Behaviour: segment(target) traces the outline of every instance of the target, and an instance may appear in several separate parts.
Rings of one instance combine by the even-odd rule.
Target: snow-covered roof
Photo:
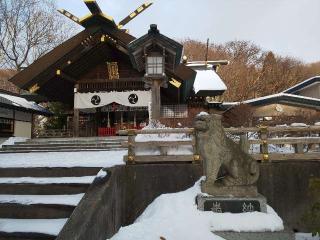
[[[193,85],[195,93],[197,94],[201,91],[223,91],[227,90],[227,87],[219,76],[214,70],[212,65],[205,65],[207,66],[196,64],[188,64],[189,67],[194,68],[197,74]]]
[[[3,93],[0,93],[0,103],[11,106],[14,108],[19,108],[17,109],[27,111],[34,112],[40,114],[52,114],[48,110],[33,102],[28,101],[25,99],[21,97],[11,95]]]
[[[243,103],[249,104],[260,103],[270,100],[274,99],[283,100],[296,100],[300,102],[312,102],[316,104],[320,107],[320,99],[309,97],[291,94],[285,93],[277,93],[279,94],[275,94],[257,98],[244,101]]]
[[[303,89],[312,85],[316,83],[320,83],[320,76],[315,76],[313,77],[312,77],[291,87],[283,91],[283,93],[294,93]]]
[[[317,109],[320,109],[320,99],[291,94],[285,93],[277,93],[279,94],[275,94],[261,97],[247,100],[242,102],[229,102],[227,103],[225,102],[222,104],[224,108],[228,109],[236,105],[243,104],[258,105],[262,105],[272,103],[286,102],[298,104],[306,106],[313,107]]]

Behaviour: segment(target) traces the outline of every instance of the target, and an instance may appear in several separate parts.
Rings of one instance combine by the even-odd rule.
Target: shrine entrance
[[[140,129],[144,127],[147,123],[149,118],[148,109],[147,107],[130,107],[121,105],[116,103],[113,103],[102,107],[90,109],[79,109],[79,137],[108,136],[114,136],[118,134],[119,130],[134,129]],[[69,124],[72,124],[72,119],[69,119]]]
[[[75,92],[73,124],[75,132],[75,136],[85,137],[94,136],[113,136],[118,134],[119,130],[132,129],[138,129],[146,125],[149,117],[148,110],[148,106],[151,100],[151,91],[124,91],[122,92],[105,92],[83,93]]]

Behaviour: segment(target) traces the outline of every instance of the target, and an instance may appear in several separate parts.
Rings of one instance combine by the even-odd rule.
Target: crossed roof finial
[[[154,3],[152,2],[147,2],[138,7],[136,10],[131,13],[117,24],[114,22],[113,18],[103,13],[96,0],[84,0],[84,2],[89,10],[90,10],[91,14],[82,18],[81,19],[74,15],[68,11],[63,9],[58,10],[59,12],[73,21],[82,26],[86,28],[95,24],[107,23],[112,26],[116,27],[120,29],[125,25],[127,24],[148,8]]]

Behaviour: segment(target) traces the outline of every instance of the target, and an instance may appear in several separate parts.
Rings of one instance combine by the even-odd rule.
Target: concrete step
[[[0,219],[0,239],[6,240],[10,239],[19,240],[17,239],[26,240],[51,240],[55,239],[58,234],[67,220],[68,219],[62,218],[64,219]]]
[[[19,204],[28,205],[35,204],[60,205],[77,206],[85,194],[81,193],[82,194],[64,195],[60,195],[62,194],[56,195],[0,195],[0,204]]]
[[[52,150],[59,149],[101,149],[120,148],[121,146],[121,144],[111,145],[69,145],[57,145],[59,146],[49,144],[47,145],[39,145],[35,146],[23,145],[14,145],[2,146],[3,150],[12,149],[22,150],[37,149],[41,150],[42,149],[54,149]]]
[[[0,154],[17,153],[27,153],[46,152],[74,152],[99,151],[120,151],[126,149],[122,147],[121,148],[120,147],[116,148],[87,148],[75,149],[71,148],[61,149],[58,148],[54,149],[37,149],[33,148],[24,150],[18,149],[0,149]]]
[[[72,177],[89,176],[93,176],[97,174],[100,170],[102,168],[98,167],[84,167],[62,168],[43,168],[37,167],[39,168],[0,168],[0,176],[3,177]]]
[[[30,195],[45,195],[66,194],[75,194],[82,193],[86,192],[86,191],[90,185],[91,184],[85,184],[67,183],[65,184],[11,184],[0,184],[0,194],[9,194]]]
[[[50,143],[21,143],[13,145],[6,145],[2,146],[5,148],[16,147],[35,147],[44,146],[42,147],[51,146],[58,146],[56,147],[63,146],[97,146],[101,147],[110,146],[116,146],[121,145],[121,142],[103,142],[99,143],[95,142],[91,143],[84,142],[78,143],[68,143],[70,142],[64,143],[59,143],[54,142]]]
[[[106,143],[113,142],[118,142],[125,141],[129,138],[125,137],[106,138],[92,138],[88,137],[90,138],[48,138],[36,139],[32,139],[28,140],[25,142],[18,143],[18,144],[29,143],[84,143],[82,142],[90,143],[99,142],[108,142]]]
[[[24,232],[16,233],[10,233],[0,232],[0,240],[53,240],[57,237],[53,235],[52,235],[37,233],[22,233]]]
[[[76,206],[65,205],[49,204],[33,204],[29,205],[14,203],[0,203],[0,218],[27,219],[46,219],[65,218],[69,218]]]

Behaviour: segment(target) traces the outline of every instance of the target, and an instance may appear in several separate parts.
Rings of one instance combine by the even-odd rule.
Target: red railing
[[[116,134],[116,128],[98,128],[98,136],[115,136]]]

